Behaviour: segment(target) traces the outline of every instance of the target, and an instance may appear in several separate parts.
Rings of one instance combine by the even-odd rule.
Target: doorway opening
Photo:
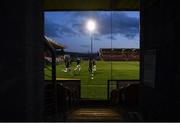
[[[60,84],[63,81],[71,81],[71,86],[73,81],[80,84],[80,88],[77,83],[76,86],[80,92],[80,98],[88,100],[108,100],[111,94],[112,90],[116,90],[128,85],[127,82],[129,80],[139,80],[140,78],[139,72],[140,68],[139,58],[140,56],[139,52],[140,50],[140,33],[139,29],[140,19],[139,11],[44,11],[44,35],[46,38],[56,50],[56,80],[60,81]],[[45,65],[45,80],[49,80],[51,78],[51,74],[52,70],[50,66],[52,61],[51,57],[46,54],[45,57],[46,62]],[[92,21],[88,29],[87,24],[89,21]],[[117,84],[120,83],[124,83],[120,80],[126,80],[125,84]]]

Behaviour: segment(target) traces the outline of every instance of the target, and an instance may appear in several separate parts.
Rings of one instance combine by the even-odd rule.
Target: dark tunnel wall
[[[21,0],[13,1],[5,1],[1,2],[1,30],[0,61],[0,101],[0,121],[39,121],[42,119],[43,103],[43,58],[41,58],[43,52],[43,46],[41,40],[43,35],[42,22],[43,18],[42,7],[42,0]],[[141,0],[141,54],[143,60],[143,52],[148,49],[157,49],[156,72],[156,79],[155,88],[153,88],[142,85],[140,105],[141,109],[146,121],[157,121],[180,120],[179,116],[180,112],[180,68],[179,53],[180,45],[178,45],[179,39],[179,22],[180,22],[178,10],[178,5],[175,1],[165,0],[152,0],[158,2],[147,3],[149,1]],[[143,62],[141,62],[141,79],[143,84]]]
[[[180,113],[179,108],[180,90],[179,77],[179,60],[178,55],[179,57],[178,51],[179,47],[178,42],[179,38],[177,33],[178,29],[178,16],[177,3],[171,1],[165,0],[158,0],[149,4],[148,1],[141,0],[141,40],[142,60],[143,60],[144,56],[144,52],[147,50],[156,49],[156,67],[155,84],[154,88],[143,85],[142,84],[141,96],[141,106],[145,120],[150,121],[179,121],[180,119],[177,115]],[[141,75],[142,83],[143,84],[144,80],[143,75],[144,69],[143,71],[144,61],[142,61],[142,68]]]
[[[0,74],[1,78],[0,83],[0,121],[41,121],[43,118],[43,78],[44,80],[43,71],[43,58],[40,56],[43,56],[43,45],[41,41],[43,37],[43,12],[44,8],[42,8],[44,4],[45,0],[21,0],[15,1],[5,1],[1,2],[1,21],[1,33],[0,41],[1,39],[0,50]],[[103,10],[112,7],[107,0],[104,5],[99,2],[95,8],[91,2],[91,7],[94,9],[102,8]],[[127,4],[130,8],[125,7],[120,9],[129,9],[134,6],[136,7],[132,9],[136,9],[140,6],[136,1],[131,4]],[[120,3],[124,1],[114,1],[113,6],[118,8],[118,5],[122,7]],[[86,6],[89,6],[88,1],[86,1]],[[83,8],[87,9],[84,5]]]
[[[17,1],[5,1],[1,2],[1,34],[0,41],[1,39],[0,50],[0,110],[0,121],[40,121],[42,117],[43,91],[43,67],[42,54],[43,46],[41,40],[43,35],[42,22],[43,18],[41,11],[42,5],[41,0],[24,0],[19,0]]]

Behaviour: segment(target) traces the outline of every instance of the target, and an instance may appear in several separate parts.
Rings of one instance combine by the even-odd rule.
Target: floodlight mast
[[[91,59],[92,57],[92,51],[93,53],[92,49],[93,45],[92,47],[93,43],[93,40],[92,42],[93,38],[93,32],[94,32],[96,28],[96,24],[94,20],[88,20],[87,23],[86,28],[87,26],[87,30],[90,32],[91,38]]]
[[[96,28],[96,24],[94,20],[88,20],[87,23],[86,27],[88,28],[86,29],[90,32],[91,40],[91,56],[89,60],[90,60],[89,63],[90,65],[91,63],[91,69],[90,67],[91,71],[90,69],[91,73],[91,79],[93,79],[93,75],[94,77],[93,72],[92,65],[94,64],[92,62],[93,58],[93,54],[92,56],[93,50],[92,52],[93,48],[93,32],[94,32]]]

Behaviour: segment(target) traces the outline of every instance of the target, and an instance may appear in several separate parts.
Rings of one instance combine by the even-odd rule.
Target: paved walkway
[[[123,121],[123,113],[118,112],[113,109],[114,108],[107,107],[103,108],[105,107],[91,107],[85,108],[87,107],[81,107],[83,108],[78,108],[70,113],[68,116],[66,121],[73,121],[71,122],[75,121],[79,122],[83,121],[85,122],[92,121],[96,122],[94,121],[101,121],[101,122],[105,121],[109,122],[111,121],[118,122]]]

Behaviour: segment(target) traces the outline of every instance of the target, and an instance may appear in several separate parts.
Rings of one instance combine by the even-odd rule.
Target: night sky
[[[45,29],[45,35],[52,39],[53,39],[62,44],[66,47],[65,51],[76,52],[82,52],[86,53],[90,51],[91,47],[91,36],[86,27],[86,23],[89,19],[93,19],[96,23],[97,27],[93,34],[94,34],[93,43],[93,52],[97,52],[100,48],[139,48],[139,41],[140,43],[139,35],[139,31],[140,27],[139,22],[140,20],[138,11],[112,11],[114,12],[108,11],[64,11],[62,12],[45,12],[45,21],[44,25]]]

